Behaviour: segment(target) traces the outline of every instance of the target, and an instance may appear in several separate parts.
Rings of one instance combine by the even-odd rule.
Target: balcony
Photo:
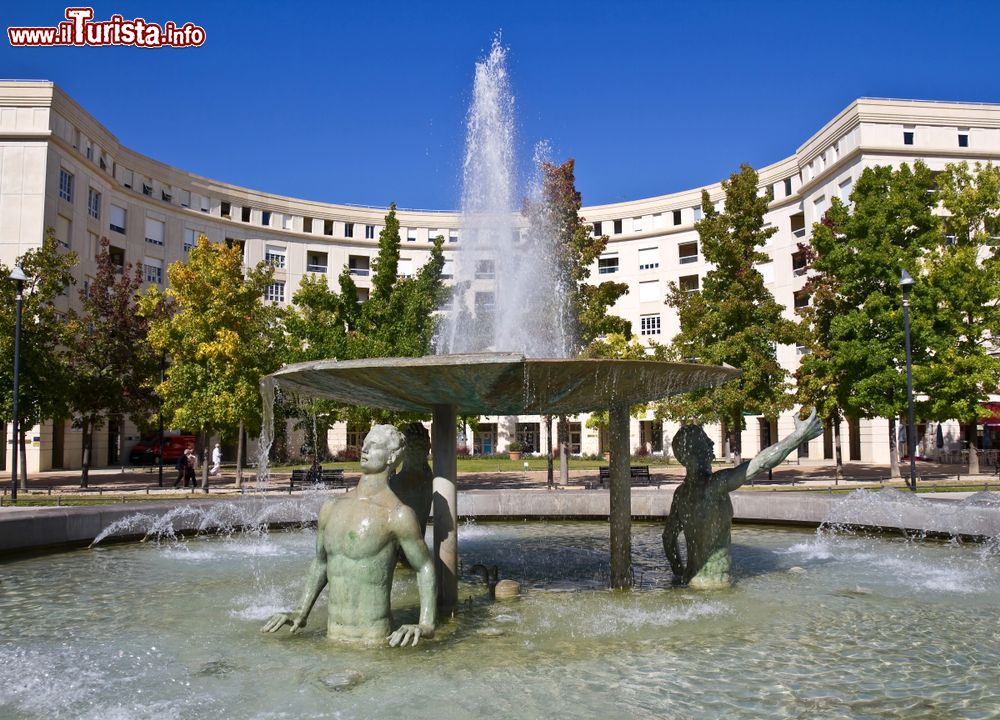
[[[319,264],[309,263],[306,268],[307,272],[312,273],[320,273],[324,274],[328,272],[328,265],[324,264]]]

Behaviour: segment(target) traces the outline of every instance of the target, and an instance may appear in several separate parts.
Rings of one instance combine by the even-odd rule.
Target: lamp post
[[[916,467],[915,463],[916,437],[914,414],[910,328],[909,309],[909,292],[916,282],[904,268],[901,273],[900,285],[902,289],[903,301],[902,300],[903,311],[906,366],[908,414],[907,441],[910,464],[910,489],[916,492]]]
[[[19,393],[19,369],[23,287],[27,277],[20,266],[15,266],[9,277],[14,280],[16,288],[15,303],[15,327],[14,350],[13,379],[12,424],[13,437],[12,454],[12,473],[11,496],[12,503],[17,501],[19,442],[19,419],[18,415]]]

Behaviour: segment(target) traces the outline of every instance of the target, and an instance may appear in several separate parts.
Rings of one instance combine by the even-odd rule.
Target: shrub
[[[523,448],[523,444],[517,440],[512,440],[507,447],[508,452],[522,452]]]
[[[337,453],[336,457],[337,461],[346,462],[357,462],[360,458],[360,448],[353,446],[348,446]]]

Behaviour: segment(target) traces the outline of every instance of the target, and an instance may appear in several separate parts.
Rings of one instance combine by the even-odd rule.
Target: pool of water
[[[606,591],[608,524],[595,523],[479,523],[461,528],[462,567],[482,562],[523,583],[526,592],[517,600],[492,604],[469,575],[461,586],[462,607],[436,637],[414,648],[358,650],[325,640],[325,592],[302,635],[258,633],[266,616],[295,604],[313,549],[314,530],[267,532],[128,545],[5,561],[0,566],[0,718],[325,718],[780,718],[1000,718],[1000,555],[993,544],[968,545],[757,527],[736,527],[732,536],[736,585],[729,591],[700,593],[670,586],[657,524],[635,523],[633,530],[637,590],[627,594]],[[397,622],[416,619],[417,596],[412,573],[399,570],[393,596]]]

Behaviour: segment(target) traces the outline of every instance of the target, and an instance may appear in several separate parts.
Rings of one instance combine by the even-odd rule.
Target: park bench
[[[634,466],[630,466],[631,485],[648,485],[654,482],[651,478],[648,465],[638,465]],[[599,468],[600,487],[607,487],[610,480],[610,469],[607,465]]]

